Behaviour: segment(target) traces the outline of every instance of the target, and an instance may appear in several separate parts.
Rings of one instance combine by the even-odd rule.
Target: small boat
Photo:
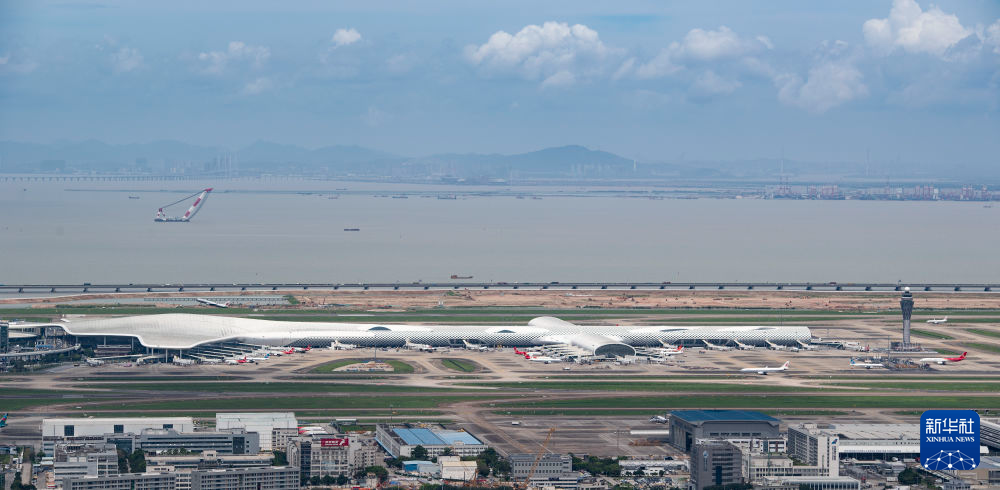
[[[360,228],[344,228],[344,231],[347,232],[359,232],[360,230]]]
[[[140,199],[140,196],[134,195],[130,195],[129,194],[128,199]]]

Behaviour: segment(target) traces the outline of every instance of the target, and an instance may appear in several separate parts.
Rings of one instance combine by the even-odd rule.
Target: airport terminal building
[[[809,342],[812,334],[807,327],[793,326],[592,326],[577,325],[552,317],[538,317],[521,326],[482,326],[337,323],[279,321],[212,315],[187,314],[159,314],[108,318],[79,319],[49,323],[10,325],[11,329],[29,330],[55,327],[80,339],[121,339],[124,343],[136,340],[144,347],[168,354],[181,354],[196,347],[229,342],[275,346],[321,346],[337,342],[367,347],[403,347],[407,342],[437,347],[462,347],[468,345],[529,347],[536,346],[562,346],[584,356],[622,357],[636,355],[636,347],[661,347],[666,344],[694,346],[723,345],[772,345],[799,346]]]

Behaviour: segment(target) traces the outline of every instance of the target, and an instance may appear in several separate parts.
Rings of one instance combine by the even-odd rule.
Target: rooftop
[[[739,410],[678,410],[671,412],[671,416],[689,422],[722,421],[754,421],[779,422],[779,420],[760,412]]]
[[[424,428],[394,428],[393,431],[406,445],[452,445],[457,443],[471,445],[483,444],[469,433],[463,431],[445,430],[435,430]]]

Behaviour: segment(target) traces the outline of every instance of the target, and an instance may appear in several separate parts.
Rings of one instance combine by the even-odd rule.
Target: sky
[[[240,1],[102,2],[7,0],[0,2],[0,139],[38,143],[93,139],[120,144],[168,139],[235,149],[259,140],[313,147],[339,144],[358,145],[409,156],[449,152],[512,153],[577,143],[645,161],[737,160],[785,156],[806,161],[908,161],[995,165],[1000,151],[1000,3],[993,0],[849,0],[825,2],[741,0],[684,2],[528,1]]]

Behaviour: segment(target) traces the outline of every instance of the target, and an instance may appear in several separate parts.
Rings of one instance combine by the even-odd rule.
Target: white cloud
[[[643,79],[658,78],[671,75],[684,69],[683,67],[673,62],[671,53],[667,48],[652,59],[646,63],[640,65],[636,70],[637,77]]]
[[[137,69],[142,66],[144,58],[135,48],[122,47],[116,52],[111,55],[111,60],[113,68],[116,73],[126,73]]]
[[[949,49],[967,37],[973,34],[972,30],[963,26],[956,15],[944,13],[939,7],[932,6],[924,12],[916,0],[894,0],[888,18],[870,19],[863,24],[863,32],[867,43],[881,53],[887,54],[898,48],[911,53],[924,53],[944,57]]]
[[[548,77],[542,82],[541,87],[544,88],[566,86],[574,84],[577,78],[570,71],[562,70]]]
[[[219,74],[223,73],[231,63],[248,63],[255,68],[259,68],[270,58],[270,51],[267,47],[261,46],[252,46],[240,41],[233,41],[228,44],[226,51],[219,51],[203,52],[198,55],[198,59],[206,63],[205,69],[208,73]]]
[[[847,61],[825,61],[811,69],[806,80],[795,74],[785,74],[775,77],[775,83],[779,90],[778,97],[779,101],[785,104],[801,108],[818,114],[854,99],[866,96],[869,92],[863,81],[863,75],[857,68]]]
[[[362,122],[371,127],[377,127],[385,123],[388,118],[388,115],[374,106],[369,106],[367,112],[361,115]]]
[[[697,94],[706,96],[723,95],[731,94],[742,85],[738,80],[728,80],[720,76],[711,70],[710,69],[698,76],[692,86],[693,91]]]
[[[639,66],[635,71],[636,76],[643,79],[658,78],[675,74],[685,69],[688,64],[736,59],[774,48],[773,44],[766,36],[758,36],[751,38],[741,36],[726,26],[720,26],[717,30],[692,29],[687,33],[682,41],[672,43],[647,62]]]
[[[336,30],[331,40],[335,48],[338,47],[350,45],[355,43],[361,40],[362,36],[356,29],[352,28],[345,29],[341,28]]]
[[[1000,20],[998,20],[987,28],[984,41],[987,46],[993,46],[993,53],[1000,54]]]
[[[273,85],[272,81],[268,78],[264,77],[260,77],[246,84],[241,92],[244,95],[256,95],[271,89]]]
[[[595,76],[606,72],[610,61],[615,61],[621,51],[604,46],[597,32],[582,24],[571,25],[558,22],[546,22],[542,25],[528,25],[513,35],[503,31],[495,32],[483,45],[469,45],[464,49],[467,61],[489,73],[513,73],[530,80],[543,80],[546,86],[567,85],[581,77]]]
[[[701,60],[712,60],[722,58],[737,57],[764,49],[772,49],[773,45],[768,38],[761,36],[751,39],[741,37],[726,26],[720,26],[718,30],[704,30],[696,28],[688,32],[681,44],[675,43],[670,46],[675,55]]]

